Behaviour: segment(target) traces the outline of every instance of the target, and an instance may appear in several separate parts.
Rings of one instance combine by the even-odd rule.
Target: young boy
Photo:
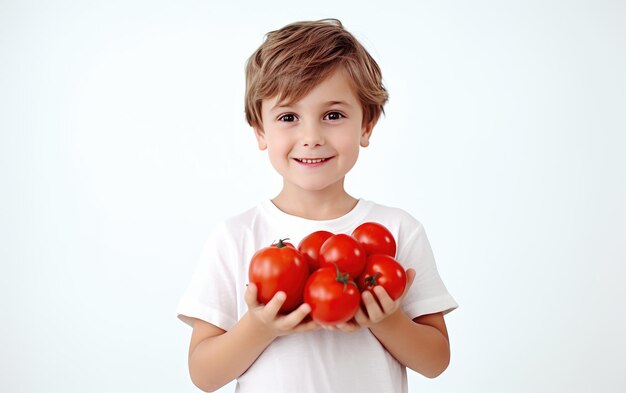
[[[203,391],[213,391],[237,378],[237,392],[408,392],[406,366],[432,379],[444,371],[449,363],[449,342],[443,315],[457,307],[438,274],[431,249],[422,225],[405,211],[350,196],[344,188],[344,178],[356,162],[360,147],[366,147],[388,96],[377,64],[355,38],[335,18],[313,22],[297,22],[267,34],[265,41],[248,60],[246,70],[246,118],[254,131],[260,150],[266,150],[272,165],[283,178],[283,188],[277,196],[221,223],[211,232],[190,285],[179,305],[178,317],[193,327],[188,359],[191,379]],[[281,291],[265,306],[257,302],[255,284],[246,285],[249,262],[254,252],[278,239],[288,237],[296,246],[305,235],[318,230],[349,234],[360,224],[369,221],[381,223],[391,231],[398,244],[396,258],[407,270],[407,290],[394,302],[380,286],[362,295],[363,310],[358,311],[354,321],[336,326],[321,326],[305,319],[311,308],[306,303],[285,316],[277,313],[286,296]]]

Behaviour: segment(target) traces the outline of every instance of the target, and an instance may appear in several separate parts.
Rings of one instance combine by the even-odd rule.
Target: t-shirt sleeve
[[[423,315],[441,312],[446,314],[459,306],[448,292],[438,272],[432,250],[424,229],[421,223],[416,222],[417,226],[399,246],[397,260],[406,268],[413,268],[416,272],[416,277],[403,302],[403,309],[411,319]]]
[[[193,325],[192,318],[201,319],[225,330],[229,330],[237,321],[237,304],[235,278],[237,258],[232,239],[229,238],[223,224],[215,227],[210,233],[205,243],[189,284],[178,304],[177,313],[178,318],[191,326]]]

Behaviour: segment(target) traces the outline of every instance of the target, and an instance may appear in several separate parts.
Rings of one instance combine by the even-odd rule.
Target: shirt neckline
[[[261,206],[265,213],[272,219],[279,222],[284,225],[294,225],[319,229],[324,229],[337,232],[338,233],[351,227],[356,223],[359,223],[371,208],[371,202],[359,197],[357,203],[351,210],[342,216],[333,219],[323,220],[319,220],[309,219],[289,214],[279,209],[270,199],[266,199],[261,202]]]

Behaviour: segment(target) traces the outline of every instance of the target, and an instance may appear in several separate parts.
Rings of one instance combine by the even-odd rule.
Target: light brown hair
[[[377,119],[384,110],[383,106],[388,101],[388,94],[382,83],[382,76],[379,66],[353,35],[346,30],[338,19],[324,19],[317,21],[306,21],[292,23],[278,30],[267,33],[264,42],[250,57],[246,63],[246,81],[245,108],[246,120],[251,126],[262,128],[261,108],[263,99],[270,99],[278,94],[278,102],[290,104],[298,101],[337,69],[343,66],[349,77],[354,92],[361,104],[363,112],[363,125]]]

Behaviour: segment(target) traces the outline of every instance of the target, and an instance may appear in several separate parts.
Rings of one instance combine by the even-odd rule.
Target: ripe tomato
[[[302,304],[304,287],[309,274],[308,266],[303,256],[296,250],[294,246],[281,240],[275,244],[258,250],[252,257],[249,268],[249,281],[257,285],[258,291],[257,298],[260,303],[265,304],[279,291],[285,292],[287,298],[278,312],[285,313],[292,311]]]
[[[356,278],[363,270],[366,260],[366,255],[365,251],[358,241],[352,236],[345,234],[337,234],[328,238],[321,246],[319,254],[319,261],[320,267],[333,267],[336,265],[340,271],[348,273],[351,278]]]
[[[393,258],[387,255],[381,254],[376,254],[368,257],[365,269],[357,281],[359,288],[362,292],[366,290],[370,290],[377,285],[381,285],[393,300],[398,299],[404,292],[406,285],[406,273],[403,267]]]
[[[385,254],[394,258],[396,254],[396,242],[390,231],[384,225],[374,222],[365,222],[357,227],[351,235],[356,238],[363,247],[368,255],[381,254]]]
[[[310,271],[310,273],[319,268],[319,252],[322,245],[327,239],[333,235],[333,233],[326,231],[321,230],[312,233],[303,238],[299,244],[298,249],[308,262]]]
[[[327,324],[332,325],[342,323],[349,320],[353,317],[360,305],[360,293],[355,283],[349,280],[347,273],[342,273],[335,267],[325,267],[317,270],[309,277],[304,290],[304,301],[311,306],[311,311],[310,315],[313,320],[321,324]]]

